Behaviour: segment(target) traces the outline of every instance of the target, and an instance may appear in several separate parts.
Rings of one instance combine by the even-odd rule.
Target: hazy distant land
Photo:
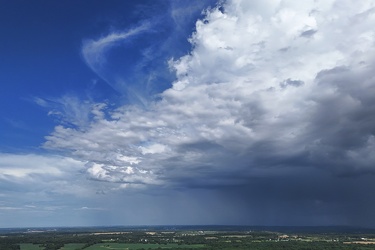
[[[250,249],[365,249],[375,249],[375,229],[336,226],[328,227],[287,227],[277,226],[273,227],[257,226],[206,226],[202,225],[196,226],[182,226],[172,225],[168,226],[128,226],[94,227],[28,228],[0,228],[0,250],[120,250],[143,249]]]

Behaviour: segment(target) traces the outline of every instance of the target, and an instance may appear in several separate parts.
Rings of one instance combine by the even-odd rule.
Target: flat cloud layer
[[[151,102],[146,108],[128,105],[112,110],[104,104],[93,105],[92,114],[93,118],[88,125],[71,127],[58,125],[52,134],[46,137],[45,148],[67,152],[69,156],[86,163],[87,175],[89,179],[115,183],[118,188],[199,188],[216,189],[229,193],[231,188],[240,187],[247,197],[261,197],[253,193],[256,188],[263,189],[264,195],[276,200],[294,200],[296,196],[303,195],[317,206],[327,200],[337,198],[336,205],[346,199],[329,191],[347,191],[352,178],[364,178],[375,173],[375,77],[375,34],[373,27],[375,20],[375,1],[369,1],[273,1],[259,1],[235,0],[206,11],[205,19],[196,21],[196,30],[189,40],[193,47],[190,53],[180,58],[170,60],[169,65],[176,73],[177,78],[172,87],[160,93],[160,100]],[[353,193],[348,193],[349,200],[359,192],[373,190],[373,186],[353,188]],[[268,192],[267,187],[273,190],[283,187],[279,192]],[[289,207],[281,202],[280,211]],[[300,207],[306,208],[311,203],[304,203]]]

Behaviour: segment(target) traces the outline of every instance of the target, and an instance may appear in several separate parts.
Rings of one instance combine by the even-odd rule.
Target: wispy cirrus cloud
[[[56,123],[62,124],[66,126],[78,128],[83,129],[88,126],[91,120],[102,119],[105,114],[102,110],[105,110],[107,105],[104,103],[96,103],[89,99],[83,100],[76,95],[72,94],[66,94],[62,96],[57,98],[47,98],[35,97],[31,100],[38,105],[48,110],[48,115],[56,119]]]
[[[96,40],[85,40],[82,47],[82,54],[86,63],[92,70],[100,75],[102,68],[107,61],[107,54],[113,47],[118,46],[123,42],[134,37],[150,30],[151,26],[148,22],[146,22],[134,28],[124,32],[114,32],[107,35]]]
[[[191,1],[187,3],[183,1],[168,1],[161,4],[139,7],[146,12],[145,19],[137,25],[124,29],[118,27],[97,39],[88,39],[84,40],[81,51],[85,63],[101,78],[120,94],[124,100],[128,103],[137,105],[146,106],[156,98],[158,94],[171,86],[171,82],[175,79],[175,75],[168,70],[168,60],[172,57],[184,55],[190,46],[187,39],[191,32],[191,24],[195,22],[195,19],[201,15],[203,9],[213,3],[213,0],[207,1]],[[164,9],[161,11],[155,11],[160,8]]]

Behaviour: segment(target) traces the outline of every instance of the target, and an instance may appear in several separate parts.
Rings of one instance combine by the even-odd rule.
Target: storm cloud
[[[126,105],[113,109],[105,103],[93,105],[92,113],[95,118],[86,126],[57,126],[52,134],[46,137],[45,148],[58,151],[86,164],[85,174],[88,179],[109,183],[112,189],[141,190],[145,193],[155,190],[184,190],[188,195],[202,190],[197,196],[204,206],[204,193],[209,192],[217,197],[206,208],[214,208],[221,199],[236,205],[234,210],[223,204],[224,211],[236,211],[236,215],[225,217],[223,211],[213,211],[213,218],[224,216],[220,222],[258,224],[350,224],[375,225],[375,200],[368,195],[375,190],[372,180],[375,169],[375,34],[372,27],[375,22],[375,3],[371,1],[263,1],[230,0],[206,11],[204,19],[196,21],[196,31],[190,36],[191,52],[179,58],[170,58],[169,67],[177,76],[171,87],[158,94],[159,99],[151,101],[146,106]]]

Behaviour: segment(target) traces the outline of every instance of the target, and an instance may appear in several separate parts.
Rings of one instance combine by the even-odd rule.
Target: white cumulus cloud
[[[277,175],[290,174],[290,167],[309,167],[327,170],[337,174],[374,172],[374,158],[371,153],[374,149],[375,81],[373,74],[375,66],[375,34],[372,27],[375,17],[375,1],[369,1],[260,1],[234,0],[225,2],[222,6],[208,10],[204,19],[196,22],[196,31],[190,38],[193,48],[190,53],[169,63],[177,78],[172,87],[160,94],[161,100],[152,103],[143,109],[133,106],[122,106],[92,120],[85,130],[59,126],[46,139],[45,147],[54,150],[65,150],[74,158],[87,162],[87,174],[93,179],[117,183],[126,187],[132,183],[139,185],[183,186],[196,185],[227,185],[245,183],[252,176]],[[116,41],[128,37],[127,33],[123,35],[114,35],[86,44],[83,53],[91,68],[103,62],[102,53]]]

